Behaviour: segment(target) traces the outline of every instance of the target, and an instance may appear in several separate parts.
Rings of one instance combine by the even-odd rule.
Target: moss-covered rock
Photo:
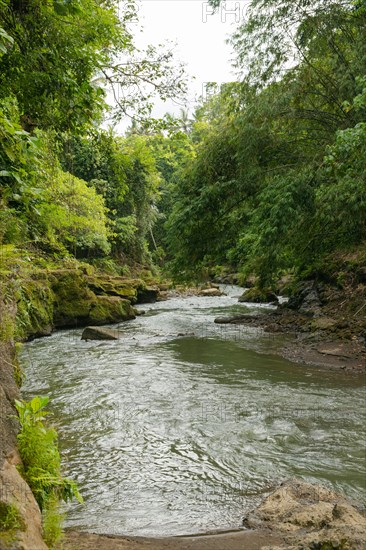
[[[122,277],[104,276],[97,275],[99,276],[87,277],[87,283],[90,289],[97,295],[105,295],[116,296],[130,300],[134,304],[137,299],[137,289],[140,285],[140,280],[132,281]]]
[[[96,296],[94,302],[91,307],[88,324],[99,325],[116,323],[127,320],[135,319],[136,316],[133,308],[128,300],[120,298],[116,296]]]
[[[59,328],[68,327],[82,326],[89,323],[89,316],[92,306],[96,301],[96,296],[88,287],[85,275],[80,270],[60,270],[52,272],[52,288],[55,300],[53,321],[55,326]]]
[[[268,289],[259,289],[255,287],[247,289],[239,299],[239,302],[258,303],[278,303],[278,299],[276,295],[272,290]]]
[[[53,313],[54,295],[52,291],[48,277],[44,274],[34,274],[26,279],[19,279],[15,293],[15,297],[17,304],[16,327],[16,339],[23,340],[36,337],[49,335],[52,331],[53,325]]]

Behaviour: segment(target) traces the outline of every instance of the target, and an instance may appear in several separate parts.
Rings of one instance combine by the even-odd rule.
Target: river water
[[[22,396],[49,395],[53,422],[58,429],[65,473],[77,481],[85,500],[84,506],[77,503],[69,504],[66,525],[103,533],[152,536],[188,534],[240,527],[243,516],[282,480],[298,477],[311,482],[321,482],[365,503],[365,426],[366,394],[362,380],[319,368],[290,363],[274,353],[283,340],[263,334],[260,329],[213,324],[215,316],[259,309],[236,301],[242,289],[226,286],[227,296],[175,298],[168,301],[139,307],[147,312],[134,321],[120,324],[121,340],[81,342],[81,330],[59,331],[52,336],[24,345],[20,358],[27,377]]]

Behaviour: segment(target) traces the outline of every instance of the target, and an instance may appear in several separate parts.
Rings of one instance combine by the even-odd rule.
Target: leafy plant
[[[55,523],[55,517],[61,519],[61,515],[55,514],[56,504],[61,500],[66,502],[75,497],[80,502],[84,502],[74,481],[63,477],[61,473],[61,461],[57,443],[57,434],[55,430],[45,425],[44,421],[48,413],[45,409],[49,401],[48,397],[37,397],[28,402],[15,400],[15,404],[19,417],[21,429],[18,435],[19,449],[22,460],[21,472],[28,483],[42,511],[44,518],[48,518],[46,524],[50,539],[52,533],[58,536],[62,530]]]

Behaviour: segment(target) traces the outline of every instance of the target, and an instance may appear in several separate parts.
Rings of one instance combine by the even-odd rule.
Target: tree
[[[323,261],[327,254],[341,249],[351,242],[356,245],[365,238],[364,219],[364,154],[363,145],[365,113],[362,78],[366,71],[365,36],[365,11],[360,3],[320,2],[310,3],[305,0],[295,3],[278,0],[252,0],[248,18],[232,39],[238,51],[238,64],[248,69],[242,83],[228,85],[198,108],[191,136],[197,151],[197,157],[182,175],[175,189],[173,210],[168,223],[168,236],[173,269],[177,273],[190,273],[228,263],[244,271],[257,273],[264,287],[282,270],[294,269],[300,272]],[[294,64],[289,66],[289,51],[294,55]]]
[[[0,86],[0,98],[11,94],[17,98],[24,128],[30,131],[35,127],[80,132],[101,118],[106,106],[105,99],[107,86],[112,86],[117,106],[115,113],[118,119],[127,114],[139,113],[147,116],[151,109],[151,99],[156,92],[165,99],[184,91],[183,69],[174,70],[172,64],[172,52],[150,47],[144,52],[139,52],[133,45],[132,37],[128,30],[128,21],[135,15],[134,4],[129,1],[118,14],[119,3],[111,2],[97,2],[93,0],[48,1],[32,0],[26,3],[16,0],[0,0],[0,16],[2,55],[0,66],[3,80]]]

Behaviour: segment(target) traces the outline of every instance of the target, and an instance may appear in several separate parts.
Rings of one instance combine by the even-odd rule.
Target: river
[[[177,535],[240,527],[243,516],[282,480],[297,476],[311,482],[321,482],[365,504],[365,415],[366,393],[362,380],[342,373],[292,363],[274,354],[283,339],[263,334],[260,329],[213,324],[214,317],[240,312],[257,311],[258,307],[236,303],[242,288],[224,287],[227,296],[176,298],[138,307],[146,312],[133,321],[118,325],[123,337],[117,341],[81,341],[82,330],[58,331],[51,336],[26,344],[19,356],[26,373],[23,395],[27,400],[35,395],[49,395],[53,422],[58,429],[65,473],[77,481],[86,502],[69,504],[66,525],[102,533],[151,536]]]

